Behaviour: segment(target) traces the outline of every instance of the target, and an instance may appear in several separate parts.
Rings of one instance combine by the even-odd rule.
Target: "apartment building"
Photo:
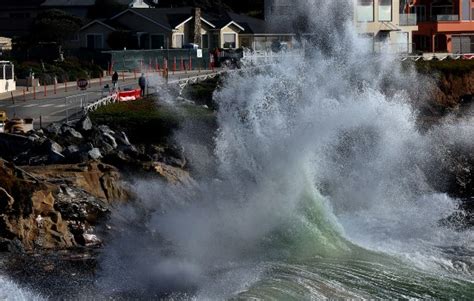
[[[414,40],[417,50],[425,52],[452,53],[457,53],[461,54],[470,53],[474,53],[474,0],[414,0],[407,6],[407,11],[417,14],[418,20],[418,29],[414,34]]]
[[[410,53],[414,51],[413,42],[413,32],[418,30],[416,14],[409,11],[405,11],[405,5],[407,1],[401,0],[355,0],[354,9],[354,20],[356,27],[358,33],[367,38],[373,43],[374,52],[406,53]]]

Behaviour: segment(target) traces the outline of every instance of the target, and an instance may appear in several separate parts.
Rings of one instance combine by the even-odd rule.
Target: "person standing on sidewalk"
[[[141,93],[141,97],[144,97],[145,95],[146,83],[146,79],[144,73],[142,73],[138,81],[139,87],[140,85]]]
[[[116,70],[112,76],[112,84],[114,92],[116,89],[117,91],[117,85],[119,77],[118,72],[117,74]]]

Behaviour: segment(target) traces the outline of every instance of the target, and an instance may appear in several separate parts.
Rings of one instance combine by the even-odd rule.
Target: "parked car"
[[[4,133],[4,128],[5,124],[1,121],[0,122],[0,133]]]
[[[183,45],[182,49],[183,48],[184,49],[199,49],[199,45],[197,44],[190,43]]]

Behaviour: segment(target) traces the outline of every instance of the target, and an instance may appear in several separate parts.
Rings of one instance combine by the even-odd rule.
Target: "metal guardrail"
[[[100,99],[95,102],[94,102],[83,107],[83,110],[87,113],[97,110],[99,107],[113,103],[115,103],[116,102],[118,98],[118,94],[116,93],[113,94],[108,96]]]
[[[439,14],[441,15],[433,15],[432,17],[432,21],[459,21],[459,15],[445,14],[447,15],[442,14],[444,15]]]

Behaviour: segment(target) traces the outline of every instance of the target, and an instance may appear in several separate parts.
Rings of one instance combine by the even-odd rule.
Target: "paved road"
[[[45,97],[44,89],[38,88],[35,97],[31,92],[25,95],[22,93],[16,92],[13,98],[0,100],[0,111],[6,111],[9,118],[16,117],[24,118],[29,117],[35,119],[35,126],[39,126],[41,121],[43,126],[53,122],[58,122],[66,119],[70,116],[82,110],[82,107],[87,104],[92,103],[109,94],[103,87],[107,84],[111,85],[110,81],[102,81],[101,86],[97,80],[92,82],[91,87],[84,91],[79,90],[70,84],[66,92],[63,85],[58,85],[55,95],[52,86],[50,86]],[[123,89],[128,88],[137,88],[137,81],[132,74],[119,81],[119,87]],[[171,81],[195,76],[199,74],[204,74],[206,71],[198,72],[194,72],[170,74],[168,79]],[[153,79],[148,82],[155,82]]]

